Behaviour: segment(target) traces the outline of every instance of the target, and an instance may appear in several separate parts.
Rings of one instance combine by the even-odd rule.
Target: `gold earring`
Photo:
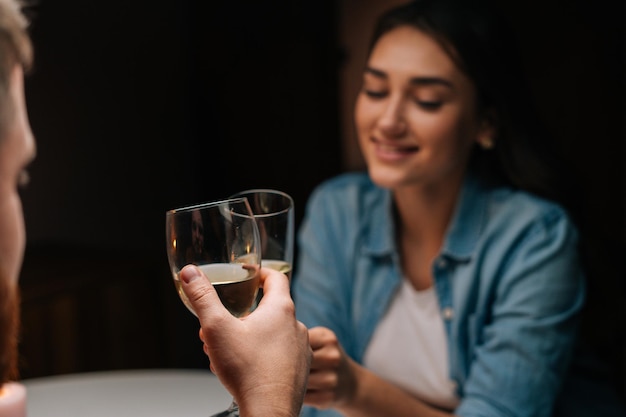
[[[493,148],[494,146],[494,142],[491,137],[483,137],[485,138],[481,138],[478,142],[481,147],[485,150],[489,150]]]

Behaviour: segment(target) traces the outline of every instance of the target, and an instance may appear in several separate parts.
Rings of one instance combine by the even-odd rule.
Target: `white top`
[[[175,416],[196,417],[206,417],[228,408],[232,398],[214,374],[207,370],[177,369],[147,369],[143,370],[123,370],[69,374],[22,380],[27,392],[27,417],[170,417]]]
[[[417,292],[407,280],[403,280],[401,288],[393,298],[389,308],[376,328],[364,356],[364,365],[378,375],[428,403],[444,409],[453,410],[460,403],[456,392],[456,383],[449,378],[449,367],[446,335],[434,287]]]

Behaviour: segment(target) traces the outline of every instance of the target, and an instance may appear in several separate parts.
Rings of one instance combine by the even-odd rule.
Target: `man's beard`
[[[18,344],[20,321],[20,304],[19,287],[6,277],[0,275],[0,387],[4,382],[17,379],[19,375],[18,368]]]

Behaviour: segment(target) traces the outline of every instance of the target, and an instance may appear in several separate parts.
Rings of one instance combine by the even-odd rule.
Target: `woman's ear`
[[[485,113],[481,122],[481,125],[476,138],[476,141],[480,147],[486,150],[492,149],[495,145],[495,139],[497,131],[497,127],[495,111],[491,110],[487,110]]]

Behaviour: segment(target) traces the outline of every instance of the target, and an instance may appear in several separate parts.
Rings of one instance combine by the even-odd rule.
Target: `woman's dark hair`
[[[597,326],[607,317],[616,317],[619,323],[623,323],[623,317],[611,307],[623,303],[623,264],[616,265],[622,244],[591,233],[597,220],[589,217],[580,195],[576,173],[569,162],[559,158],[555,143],[535,108],[533,97],[525,76],[516,37],[506,18],[497,5],[487,0],[416,0],[390,10],[379,18],[370,45],[370,50],[382,35],[400,26],[410,26],[430,35],[438,42],[456,64],[474,82],[478,97],[478,109],[495,123],[497,131],[494,149],[484,150],[476,146],[470,162],[470,168],[485,181],[503,183],[558,202],[566,208],[581,233],[579,253],[587,278],[587,296],[581,331],[581,350],[595,352],[594,362],[575,365],[574,371],[597,376],[599,382],[609,374],[620,388],[620,398],[624,390],[623,363],[624,334],[611,330],[620,325],[613,323],[608,327]]]
[[[402,26],[411,26],[430,35],[441,45],[458,67],[475,83],[478,99],[478,107],[496,126],[495,148],[486,151],[477,146],[470,162],[470,168],[486,182],[507,184],[559,202],[567,206],[569,202],[566,183],[569,177],[562,177],[565,167],[563,161],[557,161],[553,143],[535,109],[524,74],[515,36],[496,6],[487,0],[416,0],[388,11],[379,18],[370,45],[370,51],[380,37],[395,28]]]

